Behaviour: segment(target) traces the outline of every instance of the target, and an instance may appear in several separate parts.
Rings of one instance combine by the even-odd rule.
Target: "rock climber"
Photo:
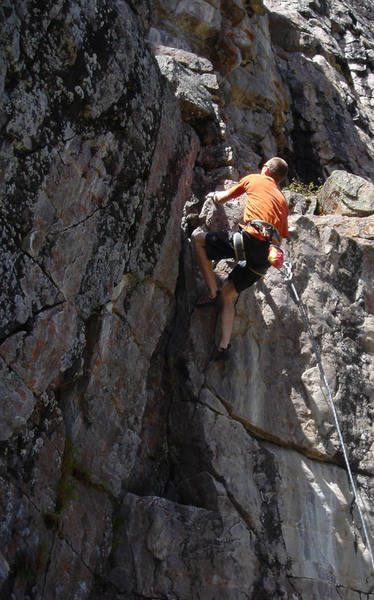
[[[227,360],[235,313],[235,305],[240,292],[251,286],[263,276],[272,263],[269,259],[269,249],[277,251],[283,238],[288,237],[287,217],[289,212],[288,205],[279,185],[287,177],[288,165],[282,158],[274,157],[265,162],[259,174],[249,174],[228,190],[209,192],[205,199],[211,199],[217,204],[222,204],[245,193],[246,197],[243,218],[243,223],[239,225],[245,260],[239,260],[230,274],[221,291],[218,290],[212,262],[227,258],[238,258],[235,234],[230,231],[208,232],[197,231],[192,234],[193,243],[196,259],[208,288],[208,293],[199,299],[196,306],[201,307],[217,304],[219,294],[221,298],[221,310],[220,314],[221,330],[221,337],[213,360]]]

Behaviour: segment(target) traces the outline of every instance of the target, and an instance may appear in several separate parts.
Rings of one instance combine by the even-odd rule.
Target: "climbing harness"
[[[269,242],[268,260],[271,265],[279,269],[282,267],[284,259],[283,252],[278,245],[280,242],[280,236],[276,227],[264,221],[255,220],[248,223],[252,226]],[[242,261],[246,261],[246,255],[243,234],[240,230],[233,234],[233,242],[235,254],[235,257],[238,262]],[[251,269],[249,269],[263,277],[264,273],[257,273]],[[274,240],[276,244],[273,243]]]
[[[249,224],[253,227],[265,238],[279,245],[281,242],[280,234],[275,226],[265,221],[259,220],[252,220]]]
[[[245,262],[247,261],[243,236],[242,232],[235,232],[233,235],[233,244],[235,253],[235,257],[237,262]],[[268,253],[268,262],[273,266],[279,269],[283,266],[283,251],[276,246],[270,243]],[[258,276],[263,277],[266,273],[257,271],[247,264],[245,267]]]
[[[367,548],[370,555],[372,566],[374,572],[374,557],[362,509],[363,503],[356,486],[350,465],[346,448],[339,423],[338,417],[331,391],[322,363],[319,347],[312,331],[309,319],[292,280],[293,280],[292,265],[290,261],[285,261],[281,270],[280,269],[285,281],[291,289],[298,307],[305,323],[309,336],[311,340],[316,357],[321,379],[328,393],[329,403],[333,413],[334,419],[345,461],[354,498],[359,513]]]

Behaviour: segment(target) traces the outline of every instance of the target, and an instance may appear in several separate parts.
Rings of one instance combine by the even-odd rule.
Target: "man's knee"
[[[195,230],[194,229],[191,236],[192,242],[194,246],[204,246],[205,248],[205,243],[206,233],[201,231]]]
[[[225,303],[234,303],[238,297],[238,293],[232,281],[229,279],[225,284],[222,289],[221,292],[222,301]]]

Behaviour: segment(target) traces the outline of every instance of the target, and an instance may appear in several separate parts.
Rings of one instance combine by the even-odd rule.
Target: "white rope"
[[[312,343],[317,360],[321,378],[325,386],[328,393],[329,403],[331,407],[334,418],[348,473],[351,486],[361,521],[367,548],[370,555],[373,571],[374,573],[374,557],[364,517],[362,509],[363,503],[360,495],[357,489],[353,476],[340,426],[336,409],[329,384],[324,370],[318,345],[312,331],[310,323],[304,307],[300,299],[296,289],[292,281],[292,266],[290,262],[286,261],[283,266],[281,271],[285,280],[293,292],[295,299],[305,323],[310,338]]]

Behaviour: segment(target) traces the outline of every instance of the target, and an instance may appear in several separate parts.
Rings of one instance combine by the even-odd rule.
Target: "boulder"
[[[288,203],[289,207],[290,214],[314,214],[317,208],[317,196],[311,193],[306,195],[302,193],[287,189],[284,189],[283,192],[285,196]]]
[[[329,214],[340,214],[348,216],[365,216],[374,214],[374,185],[370,182],[356,175],[338,170],[332,173],[323,186],[319,193],[319,202],[323,212]]]

